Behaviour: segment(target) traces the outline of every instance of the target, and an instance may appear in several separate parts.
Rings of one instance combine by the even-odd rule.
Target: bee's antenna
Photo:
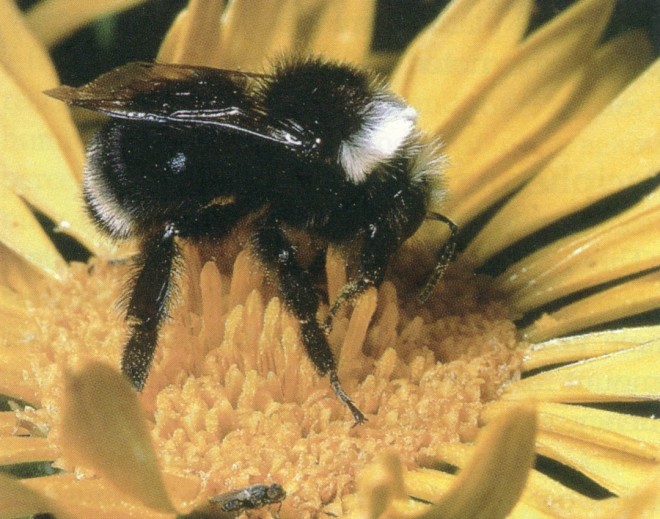
[[[429,213],[426,218],[433,219],[445,223],[450,228],[450,235],[448,239],[437,255],[437,262],[424,287],[417,298],[418,303],[422,304],[428,299],[438,282],[444,274],[450,262],[454,259],[457,242],[458,226],[449,218],[443,215],[436,213]]]

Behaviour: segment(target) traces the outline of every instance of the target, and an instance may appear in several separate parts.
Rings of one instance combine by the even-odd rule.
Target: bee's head
[[[407,142],[416,135],[415,124],[417,113],[400,98],[389,92],[373,77],[348,65],[329,63],[316,58],[278,65],[274,74],[266,83],[263,89],[263,103],[265,111],[277,120],[288,120],[301,127],[315,136],[318,152],[322,160],[339,164],[350,182],[357,184],[364,182],[372,171],[396,157]]]

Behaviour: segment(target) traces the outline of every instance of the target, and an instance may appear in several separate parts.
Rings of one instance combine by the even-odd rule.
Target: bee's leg
[[[172,290],[172,272],[177,252],[177,248],[174,239],[176,232],[173,224],[168,224],[160,233],[145,240],[142,247],[142,252],[136,263],[139,270],[133,282],[133,286],[128,303],[126,319],[129,325],[130,335],[124,349],[121,364],[122,371],[126,374],[138,391],[144,386],[157,344],[159,328],[167,314],[167,303]]]
[[[344,303],[354,300],[372,286],[377,288],[382,284],[389,261],[392,255],[397,249],[400,243],[398,235],[387,222],[383,221],[376,224],[372,224],[369,231],[364,240],[362,249],[358,258],[357,274],[356,279],[351,280],[342,288],[330,309],[324,323],[324,329],[329,330],[336,314]]]
[[[418,302],[422,304],[427,301],[439,281],[443,276],[450,262],[455,259],[458,233],[458,226],[449,218],[443,215],[436,213],[430,213],[426,219],[433,219],[445,223],[448,227],[450,231],[450,235],[448,239],[437,254],[437,262],[431,274],[425,284],[422,290],[418,296]]]
[[[322,326],[326,333],[329,333],[332,327],[332,323],[339,309],[346,303],[355,299],[364,292],[371,286],[376,286],[376,284],[367,278],[360,278],[348,282],[344,285],[330,308]]]
[[[228,204],[211,206],[195,213],[189,214],[165,226],[161,232],[147,239],[143,244],[141,253],[136,260],[138,273],[133,282],[126,317],[129,324],[130,336],[123,353],[122,362],[122,369],[139,391],[143,388],[158,340],[159,329],[167,314],[167,304],[173,288],[172,274],[178,254],[175,236],[186,238],[222,238],[235,226],[237,221],[253,208],[248,204]]]
[[[309,273],[299,265],[294,248],[275,225],[259,228],[254,238],[254,246],[256,253],[267,269],[276,276],[280,291],[287,307],[299,321],[302,341],[311,360],[322,375],[329,375],[332,387],[338,397],[350,410],[357,424],[363,423],[366,419],[363,414],[344,391],[338,379],[335,361],[330,349],[326,336],[317,322],[316,315],[319,305],[319,299]]]

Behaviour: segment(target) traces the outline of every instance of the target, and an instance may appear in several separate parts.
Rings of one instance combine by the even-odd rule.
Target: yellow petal
[[[236,0],[230,2],[223,16],[220,47],[220,66],[227,68],[258,71],[263,69],[267,57],[272,57],[279,53],[286,51],[293,42],[289,41],[282,41],[281,34],[291,35],[296,12],[300,9],[298,2],[291,0],[263,0],[255,3],[249,0]]]
[[[29,283],[29,287],[25,291],[21,290],[15,291],[9,287],[13,281],[14,274],[13,270],[17,267],[22,268],[26,267],[25,263],[6,250],[0,245],[0,300],[0,321],[2,325],[2,338],[8,344],[15,344],[26,341],[26,325],[31,321],[25,303],[25,296],[32,294],[34,290],[38,290],[39,283]],[[0,380],[3,376],[1,371],[5,364],[0,361]],[[30,278],[34,279],[38,273],[32,270]],[[2,285],[8,280],[4,277],[8,275],[11,280],[7,285]],[[8,266],[8,257],[13,264]],[[4,348],[0,347],[0,356]],[[4,381],[0,385],[6,387]],[[8,387],[13,387],[9,381]]]
[[[651,326],[647,327],[626,328],[553,339],[546,342],[532,345],[525,355],[521,368],[523,372],[530,371],[545,366],[550,366],[602,355],[630,348],[655,339],[660,336],[660,326]]]
[[[538,405],[539,417],[539,432],[536,443],[537,452],[556,460],[581,472],[604,487],[617,494],[625,494],[643,486],[646,476],[660,462],[660,424],[651,419],[577,406],[545,403]],[[505,406],[495,403],[482,416],[487,420],[489,415],[496,413]]]
[[[0,184],[0,241],[15,253],[43,272],[57,279],[61,280],[66,277],[67,265],[32,213],[21,199],[5,187]]]
[[[3,100],[3,112],[0,121],[0,163],[4,184],[48,216],[65,232],[69,233],[94,250],[108,250],[108,245],[103,243],[81,209],[81,196],[77,182],[81,177],[84,157],[82,144],[65,105],[48,98],[41,92],[58,84],[56,72],[46,52],[26,27],[22,17],[12,2],[1,2],[0,15],[4,22],[0,28],[0,95]]]
[[[21,340],[22,336],[21,329],[26,320],[24,309],[17,309],[10,304],[9,305],[4,297],[7,290],[5,287],[0,286],[0,320],[2,321],[4,329],[3,332],[3,339],[11,342]]]
[[[0,436],[12,436],[16,427],[16,416],[14,412],[10,411],[4,411],[0,413]]]
[[[65,454],[74,458],[79,464],[91,467],[105,477],[120,490],[150,507],[163,512],[174,512],[173,506],[170,502],[161,477],[155,452],[152,445],[147,426],[135,392],[128,381],[118,372],[104,364],[93,363],[78,374],[69,376],[66,390],[67,394],[62,425],[62,445]]]
[[[87,0],[83,1],[75,0],[43,0],[30,9],[27,15],[28,21],[36,35],[48,46],[55,45],[80,28],[98,18],[124,10],[144,2],[146,0]]]
[[[452,165],[459,173],[449,178],[451,198],[459,201],[463,194],[475,188],[490,172],[490,165],[505,158],[511,152],[519,156],[528,141],[545,130],[546,126],[565,110],[580,90],[593,49],[599,40],[609,18],[613,5],[612,1],[582,0],[530,36],[497,74],[495,80],[470,103],[463,107],[449,126],[440,130],[447,143],[446,150]],[[457,218],[451,208],[452,200],[448,201],[447,212]]]
[[[618,451],[633,457],[656,462],[660,460],[660,425],[657,420],[582,406],[544,402],[537,405],[539,431],[547,432],[584,441],[594,445]],[[482,412],[481,417],[487,422],[491,420],[506,407],[516,403],[500,401],[488,405]]]
[[[656,310],[660,305],[660,271],[655,271],[649,274],[621,284],[563,307],[559,310],[544,316],[528,327],[523,330],[524,337],[531,341],[540,341],[548,338],[567,334],[585,328],[648,311]]]
[[[463,467],[457,476],[430,469],[404,470],[397,456],[391,453],[385,453],[365,469],[358,479],[358,491],[355,508],[348,517],[413,519],[449,518],[453,517],[490,518],[505,517],[519,497],[534,459],[535,411],[530,405],[519,405],[504,410],[493,423],[483,430],[475,446],[460,444],[443,444],[438,451],[438,458]],[[428,506],[422,502],[436,503]]]
[[[43,91],[57,86],[59,82],[56,70],[46,50],[27,27],[23,16],[12,2],[1,2],[0,7],[0,18],[3,22],[0,28],[0,62],[43,117],[60,146],[73,174],[79,179],[81,177],[84,158],[83,146],[67,106],[44,95]],[[68,19],[70,16],[64,16],[59,19]],[[14,123],[19,124],[20,119]]]
[[[533,5],[530,0],[470,0],[452,2],[431,25],[418,35],[402,56],[392,76],[391,83],[393,89],[401,95],[419,111],[419,120],[421,127],[431,131],[444,127],[454,111],[469,95],[473,95],[497,68],[509,55],[523,37]]]
[[[513,310],[521,313],[580,290],[650,269],[660,265],[660,249],[658,245],[660,224],[660,189],[656,191],[641,203],[604,223],[567,237],[537,251],[511,267],[495,281],[497,287],[512,293],[507,297]]]
[[[300,35],[308,28],[305,24],[305,15],[307,6],[302,2],[294,0],[281,0],[279,4],[282,4],[278,20],[271,20],[272,28],[271,37],[266,48],[262,52],[268,61],[275,59],[281,56],[287,56],[301,51],[298,47],[300,40]]]
[[[202,482],[200,477],[196,474],[189,474],[183,475],[179,474],[163,473],[164,483],[169,495],[176,504],[179,514],[190,513],[194,508],[199,510],[199,499]],[[202,499],[202,506],[206,505],[208,501]]]
[[[660,468],[656,468],[646,478],[647,483],[638,491],[621,499],[613,500],[611,510],[601,516],[606,519],[656,519],[660,514],[660,494],[657,489],[660,488]]]
[[[5,475],[0,474],[0,519],[15,519],[18,517],[25,517],[40,513],[56,513],[58,518],[66,519],[74,517],[65,513],[48,498],[29,488],[23,484]]]
[[[628,453],[602,447],[583,440],[550,433],[540,433],[537,439],[537,449],[538,453],[552,458],[579,471],[609,490],[617,494],[626,494],[643,485],[650,471],[657,466],[657,461],[651,461],[633,456]]]
[[[533,408],[528,405],[510,409],[503,413],[483,430],[468,464],[463,467],[452,486],[431,509],[418,518],[487,518],[492,519],[507,516],[516,503],[522,492],[534,459],[534,442],[536,431],[536,414]]]
[[[23,297],[35,293],[45,285],[45,277],[42,277],[42,272],[36,269],[15,253],[3,244],[0,243],[0,284],[3,288],[4,295],[7,297],[7,304],[13,306],[18,310],[25,309],[25,299],[18,301],[16,298],[17,294]],[[19,303],[19,305],[12,304],[12,294],[14,297],[14,303]],[[12,313],[9,306],[6,308]]]
[[[62,474],[61,475],[33,478],[23,481],[24,486],[37,493],[41,496],[46,496],[58,505],[59,509],[66,511],[69,515],[64,517],[74,517],[78,519],[174,519],[175,514],[156,511],[133,501],[126,500],[126,496],[110,485],[105,480],[97,478],[85,478],[79,479],[73,474]],[[57,518],[61,517],[58,511]]]
[[[218,0],[191,0],[186,8],[178,15],[161,44],[157,59],[158,61],[168,63],[177,63],[193,65],[220,66],[220,41],[221,15],[225,8],[225,3]]]
[[[0,465],[4,465],[40,461],[47,461],[54,460],[58,454],[58,450],[49,444],[47,440],[43,438],[23,437],[4,437],[0,449]]]
[[[553,402],[604,402],[658,399],[658,373],[660,373],[660,341],[654,340],[635,347],[589,359],[559,368],[534,375],[511,384],[501,398],[505,400],[529,400]]]
[[[635,78],[647,68],[654,60],[654,50],[647,33],[640,30],[632,30],[618,35],[606,41],[592,54],[584,87],[580,98],[575,99],[581,106],[576,109],[582,113],[583,123],[587,122],[604,107]],[[576,107],[571,106],[571,110],[575,111]]]
[[[40,407],[42,393],[37,385],[34,381],[29,379],[26,374],[32,371],[31,363],[33,359],[25,347],[20,347],[16,345],[0,344],[0,394],[6,395],[11,398],[19,399],[36,407]]]
[[[511,514],[511,519],[543,519],[564,518],[603,519],[603,502],[590,499],[566,487],[560,483],[536,471],[532,471],[525,490],[520,501]]]
[[[609,195],[652,176],[660,169],[660,105],[657,101],[657,86],[660,79],[660,60],[658,60],[627,88],[597,117],[545,168],[503,207],[469,246],[466,253],[477,265],[512,243],[560,218],[579,210]]]
[[[36,293],[44,286],[46,278],[40,275],[39,271],[34,268],[22,258],[18,256],[3,244],[0,243],[0,283],[3,302],[2,305],[8,314],[17,317],[25,316],[25,296]],[[4,331],[12,331],[16,332],[19,330],[8,330],[6,327]]]
[[[0,283],[0,312],[3,317],[25,317],[26,311],[23,298],[19,296],[17,292],[13,291],[7,284]],[[4,260],[6,256],[0,252],[0,258]],[[4,279],[4,271],[2,276]]]
[[[403,468],[400,459],[393,453],[387,452],[382,454],[370,465],[366,467],[360,475],[358,486],[360,495],[365,501],[363,505],[368,512],[368,516],[374,518],[382,517],[394,500],[407,500],[403,479]]]
[[[458,221],[469,221],[518,187],[541,167],[558,151],[571,141],[576,134],[610,102],[652,61],[653,51],[646,35],[642,32],[628,32],[613,39],[595,51],[585,69],[579,88],[565,109],[552,119],[539,131],[527,136],[520,144],[507,150],[504,154],[482,165],[478,177],[478,188],[465,190],[460,197],[452,196],[446,208]],[[465,175],[464,171],[456,169],[456,175]]]
[[[37,107],[4,68],[0,66],[0,96],[3,100],[3,111],[0,120],[0,173],[3,182],[16,193],[52,219],[59,228],[77,238],[84,244],[94,250],[104,249],[99,235],[83,211],[81,190],[65,154],[51,128]]]
[[[320,54],[329,58],[359,65],[364,63],[369,52],[373,29],[376,2],[372,0],[335,0],[331,2],[325,2],[322,12],[315,22],[315,30],[309,44],[309,51],[314,54]]]
[[[597,507],[599,503],[569,489],[560,483],[532,469],[529,475],[525,488],[520,499],[508,517],[518,519],[549,519],[559,517],[601,518],[602,509]],[[459,467],[463,465],[473,456],[474,447],[464,444],[447,444],[438,452],[440,459]],[[416,470],[406,475],[406,484],[409,478],[420,487],[426,486],[439,489],[449,484],[455,478],[439,472],[425,469],[420,485],[416,480],[421,479]],[[487,416],[489,420],[505,412],[505,408],[499,401]],[[427,491],[418,493],[421,499],[428,500],[431,494]],[[433,472],[437,472],[436,478],[433,477]]]
[[[433,502],[437,500],[439,496],[445,493],[455,482],[456,476],[436,470],[430,469],[418,469],[409,471],[405,475],[405,483],[406,493],[414,498],[429,502]]]

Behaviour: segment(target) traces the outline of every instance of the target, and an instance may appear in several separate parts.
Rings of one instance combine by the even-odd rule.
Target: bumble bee
[[[336,245],[355,254],[355,272],[330,309],[327,326],[342,303],[381,283],[391,255],[422,225],[433,197],[442,199],[445,191],[433,177],[441,174],[439,146],[416,130],[416,112],[372,75],[352,67],[315,58],[300,58],[275,64],[273,74],[257,74],[204,67],[153,63],[131,63],[116,69],[79,88],[63,86],[47,92],[51,97],[110,116],[110,120],[89,143],[83,188],[87,209],[100,229],[116,239],[137,238],[141,246],[127,304],[128,337],[120,366],[138,391],[145,383],[174,284],[172,273],[179,257],[178,240],[197,241],[223,238],[246,219],[250,220],[252,251],[277,284],[286,308],[299,320],[301,340],[320,375],[328,375],[334,392],[353,414],[356,425],[366,419],[341,386],[326,335],[327,327],[316,320],[320,302],[310,271],[302,265],[288,234],[301,230],[320,243]],[[429,216],[448,224],[452,235],[438,253],[437,265],[420,297],[425,300],[454,254],[457,229],[450,219],[434,213]]]

